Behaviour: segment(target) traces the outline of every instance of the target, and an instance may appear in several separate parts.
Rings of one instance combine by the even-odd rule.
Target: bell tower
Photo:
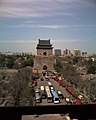
[[[55,60],[55,58],[53,54],[53,48],[51,42],[50,44],[50,39],[48,40],[40,40],[39,38],[38,43],[36,48],[37,50],[37,55],[35,56],[34,63],[34,69],[37,69],[39,71],[37,72],[42,72],[43,70],[52,71],[54,70],[54,67],[53,67]]]
[[[48,40],[40,40],[39,38],[39,43],[38,43],[36,48],[37,50],[37,55],[46,56],[52,56],[53,54],[53,48],[51,43],[50,45],[50,39]]]

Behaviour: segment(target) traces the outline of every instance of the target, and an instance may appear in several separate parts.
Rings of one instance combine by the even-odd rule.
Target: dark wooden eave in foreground
[[[3,120],[21,120],[22,115],[34,115],[38,114],[36,115],[49,114],[69,114],[70,118],[73,119],[73,118],[76,119],[81,120],[96,119],[96,104],[88,104],[84,105],[51,105],[47,106],[49,105],[45,106],[31,106],[27,107],[29,106],[23,107],[0,107],[0,117],[1,117],[0,119]]]
[[[39,43],[37,45],[36,49],[53,49],[51,42],[50,44],[50,39],[48,40],[40,40],[39,38]]]

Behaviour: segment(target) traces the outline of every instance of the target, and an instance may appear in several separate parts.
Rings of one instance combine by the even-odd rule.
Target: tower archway
[[[47,65],[44,65],[43,68],[43,70],[47,70]]]
[[[46,56],[47,54],[47,52],[44,52],[43,55]]]

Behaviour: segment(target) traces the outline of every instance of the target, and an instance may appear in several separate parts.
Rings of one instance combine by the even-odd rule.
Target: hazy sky
[[[78,49],[82,51],[88,51],[88,53],[96,53],[96,0],[4,0],[0,1],[0,51],[4,51],[23,52],[35,52],[37,43],[38,43],[38,39],[50,39],[52,44],[54,48],[61,48],[62,50],[67,48],[71,50]]]

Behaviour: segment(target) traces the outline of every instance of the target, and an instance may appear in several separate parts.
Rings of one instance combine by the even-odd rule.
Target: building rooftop
[[[39,38],[39,45],[52,45],[50,43],[50,39],[48,40],[40,40]]]
[[[48,40],[40,40],[39,38],[39,43],[37,45],[36,49],[53,49],[51,42],[50,44],[50,39]]]

